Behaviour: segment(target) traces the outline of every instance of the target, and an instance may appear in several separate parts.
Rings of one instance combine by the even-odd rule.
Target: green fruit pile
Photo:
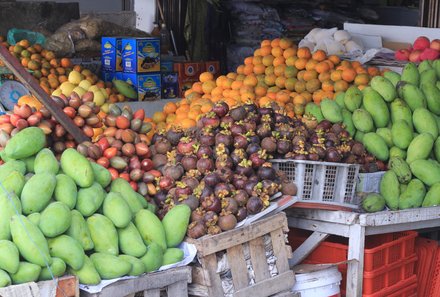
[[[413,63],[406,64],[401,75],[393,71],[385,72],[383,77],[377,76],[372,79],[369,86],[361,91],[355,86],[350,87],[345,93],[338,94],[334,101],[325,98],[319,107],[312,103],[306,106],[306,113],[310,113],[320,120],[326,119],[333,123],[343,122],[348,132],[357,140],[363,143],[366,150],[380,160],[385,162],[389,161],[389,170],[382,179],[380,195],[369,195],[363,201],[363,208],[368,212],[380,211],[386,205],[393,210],[440,205],[440,139],[439,135],[440,125],[440,60],[433,61],[424,61],[417,66]]]
[[[189,207],[184,204],[175,206],[167,213],[161,222],[155,214],[155,207],[147,202],[144,197],[134,191],[126,180],[119,178],[112,181],[109,172],[96,163],[92,163],[74,149],[65,150],[59,162],[51,151],[45,147],[45,135],[41,129],[34,127],[24,129],[12,137],[2,152],[2,156],[7,162],[0,167],[0,287],[40,280],[46,280],[63,275],[67,272],[78,276],[81,284],[96,285],[103,279],[110,279],[128,275],[135,276],[156,270],[163,265],[172,264],[183,259],[183,251],[177,248],[185,236],[191,212]]]

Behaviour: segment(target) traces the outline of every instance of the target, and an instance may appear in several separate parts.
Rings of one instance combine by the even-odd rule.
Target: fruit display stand
[[[323,241],[330,235],[336,235],[348,238],[348,252],[347,259],[348,263],[347,278],[346,296],[362,296],[362,292],[364,265],[364,259],[365,237],[371,235],[384,234],[394,232],[400,232],[410,230],[418,230],[430,228],[438,228],[440,225],[440,207],[432,207],[428,208],[420,208],[397,211],[385,211],[374,213],[357,213],[345,211],[334,211],[314,209],[300,209],[292,208],[286,211],[289,227],[297,228],[314,231],[301,246],[293,252],[292,257],[289,261],[290,266],[294,266],[300,263]]]
[[[142,109],[146,112],[145,113],[146,117],[152,117],[155,112],[163,110],[163,107],[169,102],[173,102],[175,103],[182,99],[162,99],[160,100],[151,101],[137,102],[125,102],[117,103],[115,104],[121,108],[122,108],[127,105],[131,107],[133,111],[136,111]]]
[[[287,225],[287,219],[285,213],[279,213],[246,226],[212,236],[203,237],[196,240],[186,239],[197,247],[200,266],[193,266],[193,281],[189,288],[189,294],[193,296],[211,296],[216,297],[225,295],[221,277],[218,271],[219,260],[218,256],[225,253],[232,277],[234,292],[227,295],[236,297],[245,296],[296,296],[290,291],[294,284],[294,273],[289,269],[288,260],[290,253],[290,247],[286,245],[285,234],[288,230]],[[266,253],[264,239],[264,235],[270,235],[270,239],[273,253],[276,258],[277,275],[271,276]],[[249,249],[250,262],[255,275],[253,284],[250,284],[249,272],[245,254],[246,247]]]
[[[0,288],[0,296],[5,297],[37,296],[52,297],[80,297],[79,288],[79,284],[78,279],[74,276],[66,276],[64,277],[58,278],[56,282],[52,280],[49,281],[33,282],[10,286],[4,288]]]
[[[117,297],[126,296],[132,297],[139,292],[143,292],[143,296],[148,297],[157,297],[162,296],[160,291],[167,291],[167,296],[172,297],[183,297],[188,296],[188,283],[191,283],[191,267],[187,266],[184,266],[160,272],[144,274],[144,275],[134,278],[119,281],[103,288],[102,292],[91,294],[85,291],[81,291],[81,297]]]

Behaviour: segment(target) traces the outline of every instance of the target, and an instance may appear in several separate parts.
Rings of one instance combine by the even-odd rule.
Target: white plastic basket
[[[308,202],[328,204],[357,209],[359,204],[355,194],[360,165],[354,164],[309,161],[286,159],[272,159],[274,169],[284,171],[288,179],[296,184],[298,189],[298,202]]]

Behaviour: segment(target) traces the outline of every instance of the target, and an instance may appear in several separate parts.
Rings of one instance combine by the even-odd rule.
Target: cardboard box
[[[101,76],[102,80],[105,82],[111,82],[115,77],[116,79],[116,72],[104,71],[102,71]]]
[[[216,79],[220,74],[220,62],[218,61],[209,61],[205,62],[205,67],[206,71],[211,72],[214,76]]]
[[[149,38],[126,38],[122,39],[122,57],[123,71],[126,73],[137,73],[158,72],[161,70],[160,61],[160,39],[151,37]]]
[[[174,71],[178,73],[179,79],[179,80],[183,82],[192,81],[197,81],[201,73],[205,71],[205,63],[201,62],[200,63],[196,62],[183,62],[179,63],[175,63],[174,66]]]
[[[121,54],[122,50],[122,37],[102,37],[101,42],[101,54],[102,70],[110,72],[122,71],[122,58]]]
[[[133,85],[138,94],[138,101],[149,101],[161,99],[161,74],[159,73],[137,74],[125,73],[123,75],[123,80]]]
[[[171,99],[176,98],[180,95],[179,88],[178,74],[175,72],[163,72],[161,73],[162,79],[162,99]]]
[[[174,62],[171,60],[165,60],[161,59],[161,72],[173,72],[174,68]]]

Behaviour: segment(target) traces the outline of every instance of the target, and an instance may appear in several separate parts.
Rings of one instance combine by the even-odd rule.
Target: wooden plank
[[[288,223],[290,227],[313,231],[318,231],[331,234],[347,237],[349,236],[349,225],[340,224],[327,221],[320,221],[300,218],[288,217]]]
[[[208,287],[206,286],[193,283],[188,286],[188,292],[189,296],[207,297],[211,296],[209,294]]]
[[[365,235],[365,228],[357,224],[350,227],[350,232],[348,252],[348,261],[347,279],[346,296],[362,296],[363,273],[364,263],[364,257]]]
[[[296,292],[295,293],[293,292],[284,292],[270,296],[273,297],[301,297],[300,293]]]
[[[159,289],[152,289],[144,291],[144,297],[160,297],[160,294],[161,290]]]
[[[391,225],[405,223],[416,223],[431,220],[440,219],[440,206],[435,207],[423,208],[418,208],[396,211],[384,211],[376,213],[366,214],[361,214],[359,217],[359,221],[360,225],[365,226],[376,226]]]
[[[259,237],[254,239],[249,242],[249,246],[252,266],[255,273],[255,282],[259,282],[268,278],[270,278],[269,267],[268,267],[263,237]]]
[[[389,225],[370,227],[365,227],[365,235],[372,235],[390,233],[406,231],[411,230],[418,230],[425,229],[438,228],[440,225],[440,219],[436,219],[438,220],[432,220],[408,223]]]
[[[188,286],[186,281],[180,281],[168,286],[167,291],[167,293],[168,297],[187,297],[188,295]]]
[[[289,270],[276,276],[243,289],[235,292],[232,296],[237,297],[263,296],[270,296],[284,291],[291,290],[295,282],[294,277],[293,271]]]
[[[197,266],[193,266],[192,269],[192,283],[206,286],[210,286],[211,284],[209,277],[209,276],[206,270],[202,268]]]
[[[200,259],[201,264],[204,269],[206,270],[208,275],[211,282],[211,286],[208,287],[209,295],[210,296],[223,296],[224,294],[223,289],[221,284],[221,280],[219,274],[215,271],[217,271],[217,258],[215,253],[214,253],[201,258]]]
[[[307,209],[291,208],[285,210],[287,217],[303,218],[308,219],[322,221],[328,221],[336,223],[345,224],[350,224],[354,223],[358,220],[359,214],[357,213],[346,211],[321,210],[319,209]]]
[[[20,63],[16,58],[12,56],[7,48],[1,45],[0,46],[0,58],[4,63],[13,73],[27,89],[31,91],[34,95],[51,113],[58,122],[65,128],[67,132],[71,134],[78,143],[90,140],[83,132],[80,128],[76,126],[72,120],[60,109],[50,97],[39,85],[37,81]]]
[[[216,252],[221,251],[233,246],[247,242],[251,240],[269,233],[277,229],[287,226],[287,220],[284,213],[279,213],[251,224],[237,229],[221,233],[217,235],[206,237],[196,240],[187,239],[188,242],[196,245],[199,256],[205,256]]]
[[[273,252],[277,259],[276,261],[276,265],[279,273],[283,273],[290,270],[288,261],[287,250],[285,247],[286,243],[285,242],[285,237],[284,233],[282,229],[278,229],[278,230],[273,231],[270,233],[272,242]]]
[[[301,263],[308,255],[314,251],[317,246],[329,236],[329,234],[327,233],[323,233],[316,231],[315,231],[307,238],[305,242],[304,242],[293,252],[292,257],[289,261],[290,268],[297,265]]]
[[[240,244],[227,249],[227,257],[229,266],[231,270],[232,278],[235,290],[239,290],[248,286],[249,284],[249,280],[247,267],[243,251],[243,246]]]

